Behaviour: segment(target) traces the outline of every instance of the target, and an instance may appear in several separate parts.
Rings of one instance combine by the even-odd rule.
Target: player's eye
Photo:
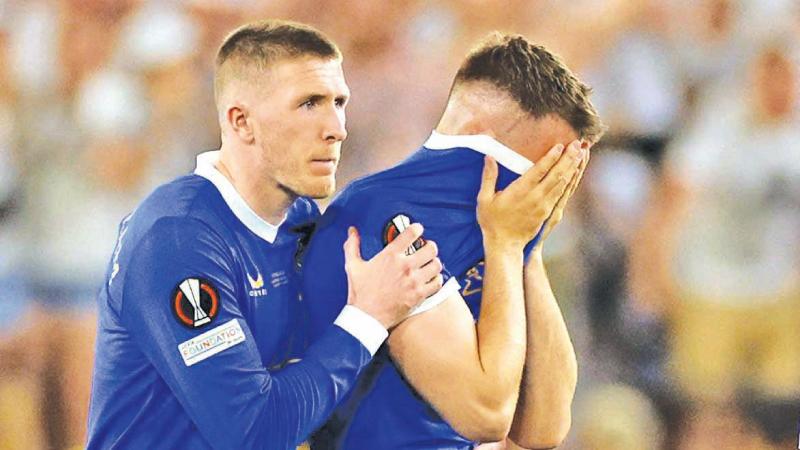
[[[302,107],[308,109],[312,109],[315,105],[316,107],[317,102],[315,99],[308,99],[300,105]]]
[[[346,105],[347,101],[347,99],[343,97],[338,97],[335,99],[335,103],[336,107],[341,108],[342,108]]]

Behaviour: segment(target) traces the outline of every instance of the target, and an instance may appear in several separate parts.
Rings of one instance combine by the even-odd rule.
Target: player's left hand
[[[543,241],[549,236],[552,231],[563,219],[564,211],[568,202],[576,190],[582,179],[584,173],[589,161],[591,144],[586,142],[574,141],[572,145],[578,145],[586,150],[584,156],[579,164],[578,169],[575,173],[561,196],[554,207],[550,216],[543,227],[540,241],[536,245],[536,251],[541,251]]]

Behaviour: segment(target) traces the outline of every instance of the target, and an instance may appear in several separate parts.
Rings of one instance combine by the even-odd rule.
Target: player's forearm
[[[169,350],[163,343],[160,353],[148,352],[166,381],[200,432],[213,448],[239,448],[271,450],[292,448],[304,440],[328,418],[334,409],[355,384],[359,375],[371,359],[370,353],[356,338],[337,326],[332,326],[321,338],[311,345],[301,361],[274,372],[268,372],[260,364],[260,357],[256,354],[243,354],[222,364],[203,364],[210,372],[187,377],[175,370],[182,362],[176,361],[163,365],[158,358]]]
[[[546,274],[540,252],[536,251],[525,268],[525,298],[527,321],[527,351],[522,386],[510,438],[525,448],[548,448],[557,446],[565,438],[571,424],[571,406],[577,380],[577,362],[567,328]]]
[[[348,333],[334,326],[318,341],[309,348],[303,360],[273,374],[271,386],[267,393],[268,403],[264,416],[266,423],[262,435],[266,442],[271,442],[264,448],[288,448],[272,445],[283,441],[292,448],[309,437],[311,433],[324,423],[342,399],[352,388],[358,376],[370,359],[369,353]],[[275,437],[287,433],[283,440],[276,441]]]
[[[521,249],[501,242],[486,241],[485,246],[485,269],[481,311],[477,326],[478,353],[483,376],[482,385],[491,388],[482,390],[488,398],[480,399],[502,411],[507,411],[509,423],[513,413],[520,384],[525,356],[526,335],[523,279],[523,255]]]
[[[250,391],[246,393],[238,392],[228,405],[208,405],[209,401],[202,398],[202,391],[186,393],[190,413],[196,420],[206,408],[214,408],[225,413],[212,422],[195,421],[198,427],[214,448],[240,448],[273,450],[293,448],[307,439],[313,431],[320,427],[353,386],[358,376],[371,358],[369,352],[353,336],[333,325],[324,335],[309,348],[302,361],[268,374],[266,379],[255,371],[244,373],[232,369],[221,383],[231,383],[233,378],[248,377],[252,382],[238,383],[240,389]],[[255,380],[260,380],[260,387],[254,388]]]
[[[477,325],[460,295],[455,295],[433,310],[407,319],[393,330],[389,338],[390,351],[394,359],[411,383],[460,434],[472,440],[486,442],[501,440],[508,432],[515,410],[525,356],[525,318],[522,246],[509,247],[501,243],[488,242],[485,246],[485,270],[483,276],[481,313]]]

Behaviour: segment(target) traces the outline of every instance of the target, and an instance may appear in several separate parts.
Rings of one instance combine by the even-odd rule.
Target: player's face
[[[342,141],[346,138],[345,119],[345,108],[349,95],[340,60],[303,57],[279,62],[273,68],[257,94],[259,100],[254,110],[254,128],[255,144],[259,151],[258,162],[269,182],[294,195],[323,198],[333,194],[335,187],[335,174],[340,158]]]

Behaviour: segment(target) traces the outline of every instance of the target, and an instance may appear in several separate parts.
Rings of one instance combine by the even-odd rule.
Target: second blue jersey
[[[481,232],[476,217],[476,198],[480,185],[484,154],[472,148],[462,146],[446,149],[421,148],[396,167],[353,182],[332,202],[320,220],[303,262],[303,293],[310,311],[311,339],[318,339],[343,306],[331,299],[346,299],[347,285],[342,247],[349,226],[356,226],[361,234],[363,258],[370,258],[383,248],[395,232],[396,216],[406,216],[409,221],[422,223],[425,227],[424,238],[435,241],[439,248],[439,256],[448,272],[458,279],[461,293],[476,320],[479,316],[482,286],[484,257]],[[385,346],[361,377],[357,386],[326,426],[316,434],[313,449],[471,449],[474,443],[459,435],[413,388],[393,364]],[[504,166],[499,157],[500,169],[497,187],[501,190],[519,176]],[[535,244],[535,240],[526,249],[527,253]]]

